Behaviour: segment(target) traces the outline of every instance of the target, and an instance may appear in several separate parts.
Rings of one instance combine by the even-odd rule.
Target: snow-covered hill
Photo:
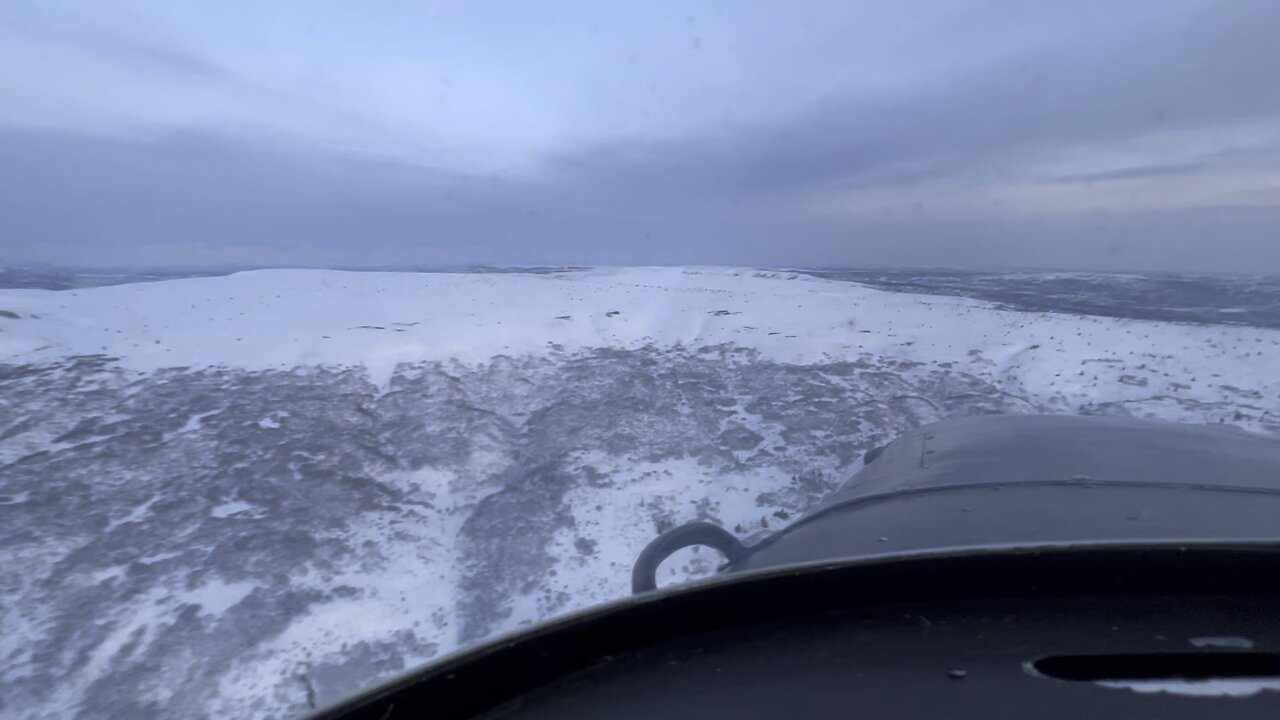
[[[710,518],[749,538],[784,524],[856,470],[862,452],[908,428],[949,415],[1001,412],[1116,413],[1280,433],[1280,331],[999,310],[979,300],[893,293],[801,275],[733,269],[633,268],[545,274],[427,274],[281,270],[62,291],[0,290],[0,628],[0,713],[8,717],[295,716],[392,673],[504,630],[626,593],[630,560],[654,533],[690,518]],[[694,554],[672,573],[705,573],[712,558]]]

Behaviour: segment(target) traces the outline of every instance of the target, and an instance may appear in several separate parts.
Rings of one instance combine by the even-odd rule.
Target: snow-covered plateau
[[[506,630],[627,594],[633,556],[659,531],[694,518],[710,518],[750,541],[785,524],[857,471],[862,453],[912,427],[949,416],[990,413],[1113,414],[1235,426],[1254,433],[1280,435],[1280,329],[1008,310],[978,299],[892,292],[799,274],[736,269],[631,268],[542,273],[372,273],[284,269],[69,290],[0,290],[0,716],[8,718],[295,717],[408,668]],[[715,558],[694,552],[663,572],[675,578],[707,573]]]

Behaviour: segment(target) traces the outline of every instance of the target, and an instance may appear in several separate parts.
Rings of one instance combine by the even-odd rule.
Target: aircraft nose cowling
[[[734,572],[814,562],[854,559],[892,553],[1004,547],[1025,548],[1082,544],[1280,542],[1280,445],[1279,441],[1229,429],[1107,417],[1047,416],[979,416],[942,421],[908,432],[870,456],[865,467],[822,503],[789,526],[751,547],[697,541],[708,530],[673,529],[649,546],[669,553],[691,544],[708,544],[726,553],[725,572]]]

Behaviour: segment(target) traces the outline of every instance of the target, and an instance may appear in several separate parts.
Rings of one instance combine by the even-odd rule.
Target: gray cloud
[[[85,266],[167,266],[262,265],[349,266],[492,263],[727,263],[776,265],[923,265],[967,267],[1064,267],[1255,271],[1280,267],[1280,245],[1272,241],[1280,209],[1223,207],[1181,212],[988,220],[886,219],[854,222],[799,216],[745,205],[738,209],[697,198],[677,207],[661,207],[667,189],[654,189],[644,198],[620,198],[611,187],[595,193],[582,179],[558,184],[470,179],[392,162],[321,156],[209,136],[177,135],[151,141],[128,141],[13,131],[0,133],[0,236],[6,239],[0,263],[38,262]]]
[[[1167,175],[1183,174],[1204,169],[1207,164],[1202,162],[1192,162],[1133,166],[1119,169],[1094,172],[1069,174],[1057,176],[1051,181],[1063,183],[1097,182],[1101,181],[1159,177]]]
[[[230,73],[224,68],[200,56],[160,42],[98,26],[58,24],[40,21],[37,17],[10,15],[0,17],[0,26],[16,35],[59,43],[97,56],[105,62],[116,63],[137,71],[164,73],[190,80],[217,80],[230,78]]]
[[[1140,35],[1099,30],[916,84],[854,95],[837,93],[778,120],[707,129],[660,141],[623,138],[572,148],[548,159],[531,178],[472,177],[401,162],[270,142],[233,132],[168,133],[145,140],[106,139],[12,128],[0,132],[0,261],[106,265],[243,264],[346,265],[496,263],[709,263],[787,265],[921,265],[1280,271],[1280,208],[1268,203],[1267,187],[1246,205],[1209,194],[1188,205],[1137,203],[1130,210],[1009,208],[996,199],[978,215],[946,211],[948,193],[1040,185],[1067,189],[1097,185],[1114,197],[1127,181],[1196,178],[1248,169],[1280,177],[1275,146],[1253,153],[1234,128],[1280,116],[1280,48],[1270,37],[1280,22],[1280,3],[1240,0],[1191,16],[1159,17]],[[815,198],[904,191],[909,202],[857,217],[813,212]],[[1156,134],[1181,132],[1212,141],[1175,158],[1135,156],[1130,145]],[[1037,164],[1082,148],[1098,153],[1124,150],[1095,169],[1071,170]],[[761,77],[760,93],[786,78]]]
[[[836,97],[796,113],[786,124],[742,129],[714,128],[700,135],[662,143],[612,145],[577,152],[560,160],[562,172],[599,182],[601,175],[617,182],[684,192],[694,187],[777,190],[809,189],[834,185],[861,186],[932,179],[990,166],[1030,147],[1120,140],[1144,133],[1202,127],[1280,114],[1280,44],[1274,43],[1274,29],[1280,26],[1280,4],[1259,0],[1225,3],[1185,23],[1171,23],[1131,43],[1098,45],[1085,36],[1077,46],[1008,60],[958,76],[942,77],[931,85],[872,97]]]

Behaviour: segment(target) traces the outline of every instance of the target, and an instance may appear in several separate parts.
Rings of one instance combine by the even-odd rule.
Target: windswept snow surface
[[[543,274],[433,274],[279,270],[60,291],[0,289],[0,419],[0,715],[7,717],[294,717],[411,666],[505,630],[626,594],[631,560],[654,533],[690,519],[711,519],[749,539],[784,525],[856,471],[862,452],[912,427],[949,416],[988,413],[1091,413],[1231,425],[1267,435],[1280,433],[1280,331],[1235,325],[1200,325],[1004,310],[978,299],[895,293],[798,274],[731,269],[631,268]],[[691,552],[663,569],[674,580],[709,572],[714,558]]]

